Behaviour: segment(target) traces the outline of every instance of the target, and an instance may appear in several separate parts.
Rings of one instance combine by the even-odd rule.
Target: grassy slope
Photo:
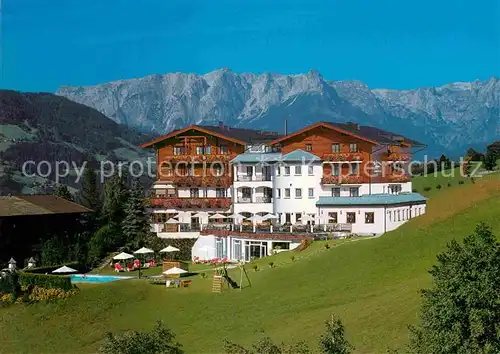
[[[170,326],[189,353],[210,351],[217,352],[225,338],[242,343],[249,343],[258,337],[258,331],[263,330],[277,340],[306,340],[314,343],[331,311],[339,314],[345,323],[348,335],[360,353],[383,352],[388,346],[397,347],[403,346],[407,338],[406,324],[416,322],[419,303],[418,289],[429,285],[429,278],[426,271],[434,263],[436,254],[444,249],[446,243],[453,238],[460,238],[472,231],[477,222],[484,220],[494,227],[496,234],[500,234],[500,179],[495,175],[470,183],[444,188],[429,201],[428,213],[409,222],[397,230],[380,238],[356,242],[348,242],[325,251],[319,243],[311,249],[294,255],[303,258],[290,262],[290,253],[275,256],[278,267],[249,273],[252,281],[252,288],[218,294],[211,293],[211,280],[195,278],[191,289],[167,289],[137,280],[118,282],[107,285],[85,286],[77,297],[57,304],[38,304],[26,307],[18,306],[0,310],[0,352],[94,352],[107,330],[147,329],[152,327],[156,319],[161,318]],[[261,262],[264,267],[269,260]]]

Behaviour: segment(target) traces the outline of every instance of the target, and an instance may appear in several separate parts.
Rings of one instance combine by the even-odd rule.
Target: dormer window
[[[340,151],[340,144],[338,143],[333,143],[332,146],[332,153],[339,153]]]
[[[312,151],[312,144],[309,143],[305,145],[305,151],[309,151],[308,152]]]
[[[226,145],[220,145],[219,148],[219,154],[227,154],[229,153],[228,146]]]
[[[358,147],[356,143],[352,143],[348,146],[350,146],[350,152],[358,152]]]

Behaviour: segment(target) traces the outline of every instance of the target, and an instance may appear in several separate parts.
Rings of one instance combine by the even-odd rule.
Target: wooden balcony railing
[[[176,209],[196,208],[205,209],[223,209],[225,210],[230,208],[232,202],[231,198],[160,198],[154,197],[150,199],[150,207],[160,207]]]
[[[323,184],[337,184],[335,185],[344,184],[349,184],[366,183],[366,178],[362,176],[354,175],[335,176],[329,175],[331,176],[323,176],[321,180],[322,185]]]
[[[363,154],[358,152],[340,152],[338,153],[329,153],[323,154],[322,159],[325,161],[362,161],[364,158]]]
[[[195,187],[224,187],[229,188],[232,184],[232,177],[230,176],[172,176],[171,181],[178,186]]]
[[[206,163],[219,162],[227,163],[231,160],[236,157],[236,154],[208,154],[204,155],[190,154],[184,154],[180,155],[174,155],[166,157],[164,161],[160,162],[180,163],[178,162],[197,163],[201,163],[208,162]]]
[[[385,176],[388,181],[391,182],[401,182],[401,183],[410,181],[410,176],[409,176],[405,174],[395,174],[393,175],[389,175]]]
[[[389,154],[388,153],[387,160],[390,161],[409,161],[411,158],[410,154],[406,153],[400,153],[394,152]]]

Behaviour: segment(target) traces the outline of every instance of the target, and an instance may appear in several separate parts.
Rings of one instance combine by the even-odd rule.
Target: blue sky
[[[328,80],[358,79],[375,88],[409,88],[440,85],[455,81],[471,81],[500,75],[500,4],[494,0],[471,1],[425,0],[414,1],[336,0],[282,1],[278,0],[37,0],[2,0],[2,43],[0,87],[28,91],[54,91],[61,85],[90,85],[109,81],[170,72],[186,72],[205,73],[225,66],[236,72],[272,72],[290,74],[316,69]]]

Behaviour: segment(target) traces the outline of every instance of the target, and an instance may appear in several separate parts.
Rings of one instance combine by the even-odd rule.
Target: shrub
[[[201,278],[205,279],[206,277],[206,273],[205,272],[201,272],[200,274]]]
[[[65,276],[61,276],[40,274],[21,272],[19,276],[19,282],[22,287],[27,287],[30,285],[36,286],[47,289],[59,289],[69,291],[73,289],[73,286],[69,277]]]
[[[325,243],[324,247],[325,249],[329,249],[330,247],[331,246],[327,243]]]
[[[258,270],[258,266],[259,265],[255,264],[251,267],[255,270],[253,271],[257,271]]]
[[[295,256],[291,256],[290,258],[293,263],[295,260]]]
[[[82,273],[85,273],[90,270],[84,265],[81,264],[77,262],[69,262],[71,263],[66,263],[57,265],[47,266],[43,266],[32,268],[27,268],[23,269],[23,272],[29,273],[44,274],[48,273],[49,275],[53,271],[63,266],[67,266],[76,270]]]
[[[414,188],[412,190],[413,193],[418,193],[418,190]]]
[[[146,353],[167,354],[183,354],[182,345],[175,341],[175,335],[160,321],[158,321],[153,331],[149,333],[147,332],[129,332],[119,335],[113,335],[112,333],[108,333],[107,337],[102,347],[100,348],[99,353],[106,354],[114,354],[118,353],[123,354]]]
[[[459,185],[463,185],[464,183],[464,181],[462,180],[458,182]]]
[[[7,306],[12,304],[15,302],[15,298],[14,294],[10,293],[5,293],[7,294],[0,294],[0,307]]]
[[[270,268],[273,268],[274,266],[274,261],[273,263],[272,261],[268,263]]]
[[[450,187],[453,185],[451,183],[447,183],[447,186]]]
[[[46,289],[38,286],[33,286],[28,293],[27,299],[34,302],[43,301],[51,301],[61,299],[65,299],[76,294],[78,291],[77,287],[71,290],[67,291],[57,288]]]
[[[438,188],[438,190],[442,188],[442,187],[439,183],[436,187],[437,190]]]
[[[428,186],[426,186],[425,188],[424,186],[424,191],[430,191],[432,188]]]

